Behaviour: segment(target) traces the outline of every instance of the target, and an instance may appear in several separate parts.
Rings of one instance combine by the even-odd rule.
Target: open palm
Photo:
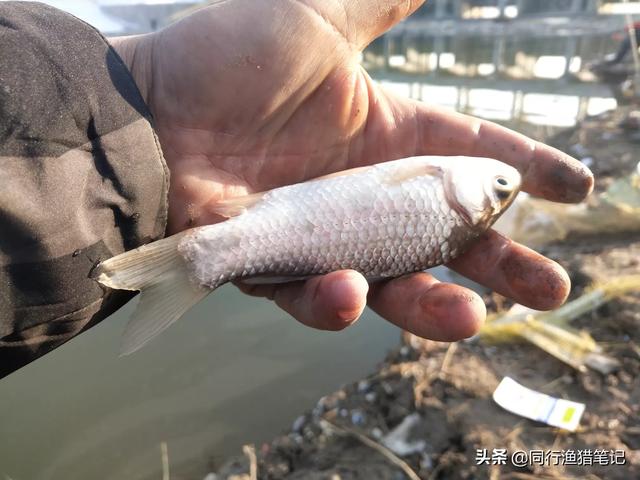
[[[359,53],[369,42],[424,3],[417,0],[221,0],[161,32],[145,36],[116,39],[112,42],[130,68],[154,116],[155,125],[171,174],[168,233],[223,220],[212,212],[211,205],[221,199],[299,182],[343,169],[415,155],[462,155],[494,157],[521,170],[525,191],[556,201],[580,201],[591,191],[593,180],[589,170],[561,152],[493,124],[399,97],[376,85],[358,63]],[[369,293],[369,304],[392,322],[420,336],[451,341],[474,333],[485,316],[485,305],[475,293],[456,285],[441,283],[424,272],[374,285]],[[557,264],[493,232],[489,232],[450,267],[526,305],[540,309],[554,308],[565,300],[569,286],[567,275]],[[364,308],[369,287],[362,276],[352,271],[339,271],[298,283],[275,286],[241,287],[248,293],[267,296],[306,325],[327,329],[340,329],[356,320]]]

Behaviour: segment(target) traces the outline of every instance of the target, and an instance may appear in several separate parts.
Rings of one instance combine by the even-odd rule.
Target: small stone
[[[301,432],[306,422],[306,417],[303,415],[304,416],[300,416],[293,422],[292,427],[292,431],[297,433]]]
[[[331,409],[335,406],[335,402],[332,401],[326,396],[319,398],[315,408],[319,410],[321,414]]]
[[[383,432],[380,428],[376,427],[371,430],[371,436],[376,439],[380,439],[382,438],[384,434]]]
[[[377,396],[375,392],[368,392],[365,396],[365,400],[370,403],[374,403],[376,401],[377,397]]]
[[[316,435],[312,428],[306,427],[303,431],[303,438],[310,442],[314,440],[316,437]]]
[[[433,467],[433,460],[431,455],[425,452],[421,455],[420,461],[420,465],[421,469],[426,470],[431,470]]]
[[[388,382],[382,382],[381,384],[382,388],[387,395],[391,395],[394,393],[393,388]]]
[[[351,414],[351,421],[353,425],[360,426],[364,425],[366,422],[366,415],[360,410],[353,410]]]
[[[365,380],[362,380],[358,382],[358,384],[357,388],[359,393],[364,393],[368,391],[370,389],[371,385],[369,381]]]
[[[593,158],[591,157],[584,157],[580,159],[583,164],[588,168],[593,166],[594,162]]]

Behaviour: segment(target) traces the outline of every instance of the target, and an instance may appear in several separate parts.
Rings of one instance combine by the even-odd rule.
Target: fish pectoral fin
[[[251,194],[220,200],[209,205],[207,209],[218,215],[229,218],[244,214],[247,210],[262,200],[266,192],[259,192]]]
[[[296,276],[288,276],[266,275],[258,275],[256,276],[244,278],[238,282],[248,285],[279,284],[306,280],[316,275]]]
[[[392,172],[385,176],[382,180],[383,183],[391,186],[400,184],[406,181],[422,176],[431,176],[441,178],[444,173],[441,167],[433,165],[416,164],[409,162],[405,165],[400,162],[397,168]]]
[[[101,284],[114,289],[140,290],[140,301],[125,330],[122,341],[121,354],[127,355],[136,351],[179,319],[188,309],[207,295],[211,290],[194,285],[191,281],[184,261],[177,251],[178,243],[187,232],[183,232],[124,253],[103,262],[97,267],[95,277]]]

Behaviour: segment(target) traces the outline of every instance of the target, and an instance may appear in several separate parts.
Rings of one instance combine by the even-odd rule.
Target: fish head
[[[502,162],[490,158],[462,157],[454,157],[446,170],[445,181],[445,189],[447,200],[452,208],[460,214],[467,224],[475,229],[486,229],[496,221],[499,217],[512,203],[516,197],[521,187],[521,176],[516,169]]]

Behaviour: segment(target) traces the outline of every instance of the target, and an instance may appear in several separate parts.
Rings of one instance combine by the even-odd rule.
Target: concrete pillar
[[[388,70],[389,68],[389,62],[391,51],[391,35],[387,33],[387,34],[383,35],[383,44],[384,70]]]
[[[456,106],[456,111],[464,113],[468,111],[468,89],[462,86],[458,88],[458,92]]]
[[[425,33],[421,32],[418,38],[418,45],[417,49],[419,53],[419,57],[420,61],[419,66],[419,71],[422,73],[429,71],[428,58],[428,54],[425,47],[427,43],[427,37]]]
[[[440,19],[438,18],[442,18],[446,16],[446,1],[448,0],[435,0],[435,18]]]
[[[598,0],[573,0],[572,3],[571,9],[573,13],[588,14],[593,14],[597,13],[599,2]]]
[[[494,40],[493,57],[493,62],[496,74],[500,74],[504,68],[504,60],[506,44],[506,40],[504,34],[497,35]]]
[[[518,90],[514,92],[511,115],[512,120],[521,120],[523,113],[523,106],[524,96],[523,92]]]
[[[565,45],[565,58],[566,62],[565,66],[565,70],[563,74],[563,78],[567,78],[570,73],[570,69],[569,71],[571,61],[576,54],[577,48],[577,39],[574,35],[566,38]]]
[[[577,121],[581,121],[585,119],[588,113],[588,111],[589,97],[580,97],[579,102],[579,106],[577,116]]]
[[[453,1],[453,16],[457,18],[461,18],[462,14],[462,0],[450,0]]]
[[[421,101],[422,99],[422,84],[419,82],[412,82],[410,86],[410,97],[413,99]]]
[[[430,0],[435,2],[435,18],[439,19],[447,16],[447,5],[448,3],[452,4],[453,16],[457,18],[461,17],[462,9],[462,0]]]
[[[498,0],[498,4],[497,4],[499,11],[499,16],[500,18],[504,18],[505,16],[505,10],[507,6],[507,0]]]
[[[444,38],[441,34],[435,38],[434,43],[434,52],[436,55],[436,64],[434,69],[431,73],[437,74],[440,69],[440,57],[443,52],[444,48]]]
[[[571,9],[572,13],[583,13],[583,0],[572,0]]]

